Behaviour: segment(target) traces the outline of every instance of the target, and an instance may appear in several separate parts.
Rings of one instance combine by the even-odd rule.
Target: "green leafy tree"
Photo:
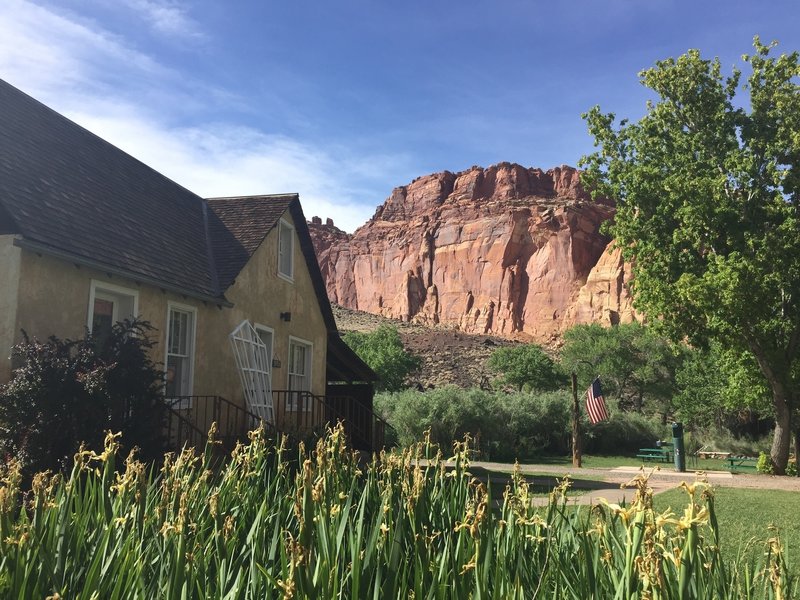
[[[757,415],[769,415],[771,407],[770,391],[752,356],[723,346],[717,342],[713,342],[705,349],[688,349],[686,357],[676,374],[676,384],[679,390],[673,399],[674,406],[685,422],[701,426],[730,426],[731,417],[745,409]]]
[[[0,451],[21,461],[29,474],[41,470],[66,468],[82,441],[91,447],[101,447],[106,431],[123,432],[122,440],[128,447],[139,446],[143,457],[150,460],[163,454],[163,376],[150,359],[148,350],[154,343],[146,336],[151,328],[146,322],[124,321],[113,326],[110,335],[100,340],[89,335],[77,340],[62,340],[54,336],[43,343],[27,337],[12,350],[20,365],[10,382],[0,388]]]
[[[396,391],[403,388],[406,378],[420,367],[421,361],[419,357],[404,348],[397,329],[387,325],[382,325],[377,330],[368,333],[360,332],[352,332],[344,335],[343,339],[357,355],[373,369],[379,378],[375,388],[380,391]]]
[[[543,391],[556,390],[564,384],[565,379],[555,363],[538,344],[525,344],[499,348],[490,357],[488,363],[489,370],[501,374],[501,381],[522,391],[526,386],[530,389]]]
[[[617,199],[617,214],[609,230],[633,267],[635,305],[651,318],[660,318],[678,340],[685,338],[700,348],[712,340],[752,355],[770,389],[776,422],[771,458],[776,473],[784,473],[789,455],[792,410],[797,403],[796,366],[800,341],[800,139],[800,66],[796,52],[775,57],[756,37],[754,54],[743,57],[752,72],[743,88],[739,69],[724,77],[719,60],[704,60],[695,49],[676,59],[667,59],[640,73],[641,82],[656,94],[639,122],[620,121],[596,107],[584,115],[599,151],[581,160],[585,184],[596,194]]]
[[[598,324],[577,325],[566,331],[561,352],[561,366],[563,370],[577,373],[581,382],[590,382],[596,375],[601,378],[604,392],[608,398],[615,398],[622,409],[641,412],[647,403],[665,419],[670,410],[670,400],[675,391],[675,371],[681,361],[682,356],[681,349],[651,329],[636,322],[612,327],[604,327]]]

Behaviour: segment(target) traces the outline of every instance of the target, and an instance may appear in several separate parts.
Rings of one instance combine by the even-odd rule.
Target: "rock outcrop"
[[[580,185],[577,170],[564,166],[544,171],[506,162],[487,168],[474,167],[461,173],[442,172],[418,178],[408,185],[396,188],[374,216],[351,236],[316,217],[309,225],[331,301],[343,306],[408,321],[454,326],[466,332],[513,337],[519,335],[547,343],[573,323],[594,322],[614,323],[630,321],[634,316],[625,284],[630,275],[617,251],[608,249],[610,240],[600,233],[600,225],[614,214],[613,204],[593,201]]]

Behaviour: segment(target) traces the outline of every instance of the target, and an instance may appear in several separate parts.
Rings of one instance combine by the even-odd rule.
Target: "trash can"
[[[683,425],[679,421],[672,424],[674,459],[675,470],[678,472],[686,472],[685,454],[683,432]]]

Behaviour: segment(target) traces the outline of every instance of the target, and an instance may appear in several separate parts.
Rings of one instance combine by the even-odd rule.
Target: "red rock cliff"
[[[474,167],[461,173],[442,172],[418,178],[407,186],[396,188],[374,216],[351,236],[336,228],[330,220],[324,225],[316,217],[309,226],[331,301],[344,306],[404,320],[452,325],[464,331],[510,336],[522,333],[545,343],[574,323],[595,322],[613,323],[631,321],[633,313],[625,284],[630,275],[617,252],[608,251],[609,239],[598,232],[601,224],[613,215],[613,205],[592,201],[580,185],[577,170],[564,166],[544,171],[506,162],[487,168]]]

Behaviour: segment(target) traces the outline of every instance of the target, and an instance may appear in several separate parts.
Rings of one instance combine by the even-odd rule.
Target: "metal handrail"
[[[274,390],[272,394],[275,408],[275,423],[263,423],[270,435],[277,436],[278,432],[300,439],[321,434],[326,426],[331,426],[341,421],[352,446],[357,449],[373,451],[383,447],[388,424],[363,402],[351,396],[319,396],[306,391]],[[261,422],[260,418],[245,408],[222,397],[209,396],[179,396],[166,399],[168,411],[167,438],[170,445],[177,449],[185,445],[202,446],[213,423],[218,424],[216,437],[221,443],[222,449],[230,451],[238,441],[244,439],[248,431],[257,428]]]
[[[220,396],[206,395],[202,396],[179,396],[167,398],[166,401],[171,418],[168,423],[167,440],[175,449],[187,444],[197,447],[206,443],[208,432],[215,422],[217,428],[216,439],[221,442],[222,449],[227,451],[232,450],[236,443],[245,439],[247,432],[256,428],[262,423],[260,418],[245,408]],[[268,429],[269,434],[275,435],[276,431],[272,424],[265,423],[264,427]],[[173,433],[173,417],[178,419],[178,429]],[[192,427],[187,431],[186,426]]]
[[[353,448],[368,450],[375,450],[384,446],[385,432],[388,424],[371,410],[369,406],[351,396],[319,396],[307,391],[273,390],[273,399],[276,410],[276,429],[285,432],[292,432],[298,435],[308,434],[342,421]]]
[[[206,435],[168,402],[167,405],[167,420],[165,436],[168,446],[176,450],[183,448],[185,446],[192,446],[197,447],[207,439],[207,433]]]

